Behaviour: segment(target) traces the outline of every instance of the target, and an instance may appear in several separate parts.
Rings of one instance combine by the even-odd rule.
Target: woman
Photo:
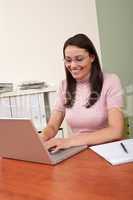
[[[69,148],[69,147],[81,145],[90,145],[102,143],[120,139],[122,135],[123,125],[123,115],[121,109],[123,102],[121,84],[119,78],[114,74],[104,74],[101,69],[98,56],[94,46],[90,40],[86,35],[82,34],[77,34],[66,41],[63,49],[65,70],[66,72],[66,80],[62,81],[61,85],[60,85],[55,106],[50,118],[48,124],[43,133],[43,137],[46,142],[46,146],[49,150],[49,148],[55,147],[55,152],[61,149]],[[64,138],[60,139],[54,138],[64,118],[64,116],[73,133],[69,138]]]

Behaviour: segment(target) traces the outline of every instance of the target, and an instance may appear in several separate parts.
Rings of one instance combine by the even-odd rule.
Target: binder
[[[7,97],[3,97],[5,98],[0,98],[0,118],[6,117],[9,118],[11,117],[11,112],[9,98]]]

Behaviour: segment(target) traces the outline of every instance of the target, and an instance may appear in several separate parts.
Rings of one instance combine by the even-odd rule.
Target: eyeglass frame
[[[75,58],[70,60],[71,61],[66,60],[66,58],[63,59],[65,66],[67,66],[71,65],[72,62],[76,63],[78,65],[82,64],[84,60],[88,57],[89,57],[89,53],[88,55],[84,56],[82,58],[81,57],[79,61],[78,59],[79,56],[83,56],[81,55],[79,55],[75,57]],[[76,57],[77,57],[77,58],[76,58]]]

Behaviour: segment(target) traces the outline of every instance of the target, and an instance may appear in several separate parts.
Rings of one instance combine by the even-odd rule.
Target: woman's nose
[[[73,68],[77,67],[77,63],[73,60],[71,62],[71,68]]]

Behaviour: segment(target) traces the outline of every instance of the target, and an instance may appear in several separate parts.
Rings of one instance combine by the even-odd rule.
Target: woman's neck
[[[89,81],[90,74],[91,73],[87,74],[87,77],[86,75],[83,79],[77,80],[75,81],[78,83],[88,83]]]

